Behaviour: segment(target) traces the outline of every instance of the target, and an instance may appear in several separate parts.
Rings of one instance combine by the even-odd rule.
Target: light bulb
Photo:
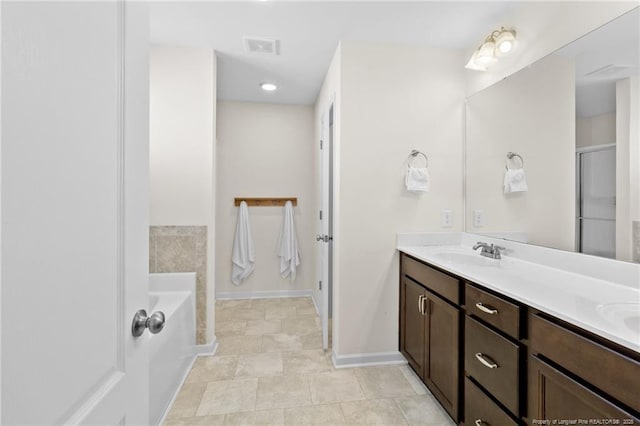
[[[264,90],[267,91],[273,91],[277,90],[278,86],[272,83],[261,83],[260,87]]]

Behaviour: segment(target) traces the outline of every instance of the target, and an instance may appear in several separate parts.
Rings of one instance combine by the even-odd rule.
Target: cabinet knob
[[[475,421],[475,425],[478,426],[490,426],[490,424],[485,422],[484,421],[480,419],[476,419]]]

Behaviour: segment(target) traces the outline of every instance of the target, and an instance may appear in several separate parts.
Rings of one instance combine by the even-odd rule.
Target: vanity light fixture
[[[465,67],[473,70],[486,71],[488,65],[494,62],[500,57],[505,56],[511,52],[515,47],[516,43],[516,34],[515,30],[502,28],[502,29],[493,31],[485,40],[481,46],[475,51]]]
[[[265,91],[271,92],[277,90],[278,86],[272,83],[264,82],[260,84],[261,89]]]

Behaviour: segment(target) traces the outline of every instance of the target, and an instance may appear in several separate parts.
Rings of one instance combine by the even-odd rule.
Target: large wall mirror
[[[543,246],[630,261],[634,256],[633,227],[640,229],[640,139],[639,135],[640,7],[575,41],[541,60],[467,99],[466,120],[466,231],[520,241]]]

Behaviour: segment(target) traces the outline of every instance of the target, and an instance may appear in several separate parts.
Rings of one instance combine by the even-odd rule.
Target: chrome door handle
[[[483,365],[491,369],[493,369],[498,368],[498,366],[492,359],[485,355],[481,353],[476,353],[475,356]]]
[[[325,238],[321,235],[316,235],[316,241],[323,241],[324,239]]]
[[[426,307],[424,302],[427,302],[428,304],[428,300],[427,296],[423,296],[422,303],[422,307],[421,305],[422,310],[422,314],[423,316],[427,314],[427,309],[428,305],[427,303]]]
[[[159,333],[164,328],[165,322],[165,317],[164,313],[160,311],[154,312],[151,316],[147,316],[147,312],[143,309],[136,311],[132,324],[132,335],[135,337],[140,337],[148,327],[150,333],[155,334]]]
[[[420,295],[418,299],[418,310],[421,314],[425,315],[424,314],[422,310],[422,300],[424,296],[422,295]]]
[[[316,241],[321,241],[327,243],[333,239],[334,238],[327,235],[317,235],[316,237]]]
[[[498,314],[498,310],[492,307],[483,305],[481,302],[479,302],[475,304],[476,308],[483,312],[491,315],[495,315]]]

